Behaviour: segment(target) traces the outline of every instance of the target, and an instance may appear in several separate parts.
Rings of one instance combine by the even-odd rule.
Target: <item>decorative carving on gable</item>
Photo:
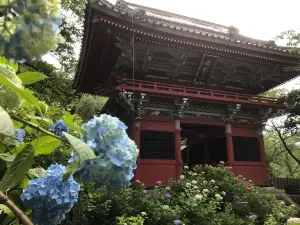
[[[197,84],[203,83],[208,84],[211,76],[212,75],[218,59],[220,57],[211,55],[204,54],[198,68],[196,75],[194,79],[194,83]]]
[[[241,106],[241,104],[231,104],[233,105],[228,105],[227,108],[227,115],[223,117],[223,120],[227,122],[234,122],[236,114],[237,114],[238,111],[239,113]]]
[[[174,61],[172,61],[173,66],[173,70],[171,74],[167,74],[171,77],[176,80],[180,74],[179,72],[180,68],[181,68],[186,65],[185,64],[187,59],[187,58],[182,52],[179,56],[175,56],[174,59]]]

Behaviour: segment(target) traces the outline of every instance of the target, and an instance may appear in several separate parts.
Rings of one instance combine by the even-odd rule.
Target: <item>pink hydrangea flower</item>
[[[161,181],[157,181],[156,184],[157,185],[161,185],[162,182]]]
[[[170,194],[165,194],[165,198],[167,199],[171,199],[172,197],[172,195]]]

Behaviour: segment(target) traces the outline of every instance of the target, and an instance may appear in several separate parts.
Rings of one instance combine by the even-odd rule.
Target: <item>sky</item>
[[[293,29],[300,29],[300,15],[299,11],[300,7],[300,0],[220,0],[126,0],[129,2],[163,10],[195,18],[228,26],[234,26],[239,29],[240,34],[254,38],[264,40],[273,40],[275,36],[286,30]],[[292,88],[296,83],[295,81],[283,86],[287,88]],[[47,61],[57,64],[50,56],[46,56]],[[107,0],[113,4],[117,1],[115,0]],[[285,43],[277,43],[283,45]]]

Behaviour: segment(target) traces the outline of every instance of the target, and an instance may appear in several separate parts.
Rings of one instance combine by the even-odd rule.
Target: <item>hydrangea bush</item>
[[[4,56],[9,59],[19,61],[23,61],[33,59],[39,59],[50,50],[54,50],[56,47],[58,42],[61,42],[61,37],[59,33],[59,27],[62,23],[62,19],[59,11],[60,7],[60,0],[38,0],[34,1],[30,0],[15,0],[13,1],[5,0],[0,3],[8,8],[2,17],[4,23],[0,25],[0,31],[2,35],[0,37],[0,56]]]
[[[66,182],[62,182],[63,176],[63,172],[65,167],[62,165],[52,165],[46,170],[47,174],[43,177],[31,180],[26,188],[22,193],[21,198],[25,207],[32,209],[31,219],[35,224],[42,225],[52,225],[60,224],[65,217],[65,216],[71,209],[77,201],[78,193],[81,186],[70,176]]]
[[[286,205],[275,198],[272,194],[268,194],[264,189],[255,186],[242,176],[233,176],[230,168],[221,164],[215,167],[211,166],[199,166],[192,169],[186,168],[183,171],[183,175],[176,181],[170,181],[170,186],[164,186],[158,181],[154,190],[148,191],[141,180],[136,180],[131,187],[124,188],[120,190],[109,192],[105,189],[96,190],[92,187],[86,189],[80,193],[79,198],[80,205],[76,205],[71,212],[72,216],[65,224],[91,224],[114,225],[119,224],[114,218],[119,217],[127,218],[136,217],[143,212],[147,214],[143,222],[144,225],[193,225],[197,224],[212,225],[239,225],[270,224],[270,221],[275,221],[274,225],[286,224],[295,213],[295,207]],[[81,215],[76,214],[77,210],[81,212]],[[90,196],[85,193],[94,193]],[[242,204],[247,201],[249,204]]]
[[[98,186],[105,186],[110,190],[120,189],[129,185],[131,180],[133,177],[133,171],[136,167],[136,162],[138,151],[134,142],[128,136],[126,132],[127,126],[115,117],[109,115],[103,114],[99,117],[96,116],[87,123],[82,126],[85,132],[84,140],[94,151],[97,157],[94,159],[88,160],[76,171],[75,176],[85,182],[93,182]]]

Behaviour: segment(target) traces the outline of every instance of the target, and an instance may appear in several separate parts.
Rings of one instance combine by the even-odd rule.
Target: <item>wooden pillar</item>
[[[137,122],[134,122],[133,132],[134,140],[137,146],[138,150],[140,150],[140,121],[135,121]],[[139,165],[140,153],[138,153],[137,162],[136,160],[137,166],[138,167]],[[137,170],[134,171],[134,176],[137,177]]]
[[[231,128],[231,124],[226,124],[226,139],[227,155],[227,162],[229,166],[233,166],[234,162],[234,157],[233,146],[232,135]]]
[[[180,125],[180,120],[175,120],[175,148],[176,166],[176,176],[178,177],[180,176],[182,172],[182,168],[181,149],[181,139],[180,130],[181,132]]]
[[[267,163],[265,151],[264,146],[264,139],[263,134],[261,128],[259,128],[257,134],[258,134],[258,138],[260,150],[260,155],[261,161],[264,167],[267,169]]]

